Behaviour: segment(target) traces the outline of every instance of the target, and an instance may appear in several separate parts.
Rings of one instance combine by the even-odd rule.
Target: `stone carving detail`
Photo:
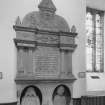
[[[40,95],[42,95],[39,89],[40,88],[38,88],[33,85],[30,86],[30,85],[24,89],[21,94],[20,100],[20,104],[23,105],[41,105],[42,101],[42,96]]]
[[[36,93],[32,87],[31,88],[27,88],[29,89],[27,90],[23,99],[21,105],[40,105],[39,99],[37,95],[36,94]]]
[[[71,94],[69,90],[69,88],[64,85],[59,85],[59,86],[55,88],[55,90],[53,94],[53,105],[69,105],[71,100]]]
[[[71,31],[72,33],[76,33],[76,28],[74,24],[71,29]]]
[[[21,25],[21,21],[19,16],[18,16],[15,23],[18,27],[19,26]]]
[[[62,87],[59,87],[58,91],[57,89],[57,95],[55,95],[54,100],[54,105],[66,105],[66,97],[62,94],[64,94],[64,87],[60,86]]]
[[[55,6],[51,0],[42,0],[38,7],[39,7],[40,10],[44,11],[48,11],[54,13],[56,11],[56,7]]]

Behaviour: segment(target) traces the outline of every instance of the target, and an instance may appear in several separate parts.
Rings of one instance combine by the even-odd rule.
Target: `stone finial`
[[[74,24],[71,28],[71,32],[74,33],[76,33],[76,28]]]
[[[43,11],[49,11],[50,12],[55,13],[56,9],[55,5],[53,4],[52,0],[42,0],[40,4],[38,6],[39,9]]]
[[[21,25],[21,21],[19,16],[18,16],[15,22],[15,26],[16,25],[20,26]]]

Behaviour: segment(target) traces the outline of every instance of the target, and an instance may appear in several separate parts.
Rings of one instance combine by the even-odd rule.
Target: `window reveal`
[[[87,71],[100,72],[104,71],[103,70],[104,56],[103,52],[104,54],[104,12],[102,11],[94,10],[96,9],[87,8],[86,19],[86,67]]]

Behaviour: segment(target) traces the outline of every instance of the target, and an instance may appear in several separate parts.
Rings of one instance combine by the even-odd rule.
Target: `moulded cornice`
[[[25,83],[30,84],[34,84],[32,83],[39,84],[43,84],[52,83],[50,84],[54,83],[52,84],[57,83],[73,83],[76,79],[73,74],[72,75],[71,74],[69,78],[36,78],[35,76],[31,77],[33,76],[29,77],[25,76],[20,77],[19,75],[19,77],[17,76],[15,80],[17,84],[27,84]]]
[[[43,34],[47,35],[45,34],[50,35],[63,36],[72,37],[76,37],[77,35],[77,33],[67,32],[65,32],[61,31],[57,32],[46,30],[44,30],[36,28],[25,27],[19,26],[14,25],[13,27],[15,30],[16,31],[21,31],[28,32],[32,32],[36,34]]]

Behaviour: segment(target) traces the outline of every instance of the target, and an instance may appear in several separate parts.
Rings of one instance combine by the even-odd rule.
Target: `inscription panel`
[[[33,62],[34,66],[33,67],[35,74],[35,75],[40,76],[57,76],[59,74],[60,68],[60,53],[58,49],[56,48],[42,47],[38,47],[38,48],[34,53]]]

